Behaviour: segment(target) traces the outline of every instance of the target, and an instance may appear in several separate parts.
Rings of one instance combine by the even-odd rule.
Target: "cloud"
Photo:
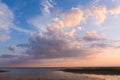
[[[75,27],[78,29],[76,30],[82,30],[82,27],[80,26]]]
[[[13,29],[20,32],[26,33],[30,34],[28,33],[34,32],[34,31],[21,28],[13,24],[11,27]]]
[[[52,20],[51,16],[42,15],[44,16],[40,15],[36,15],[38,16],[33,17],[27,21],[28,23],[29,24],[34,25],[32,26],[36,28],[36,31],[41,32],[45,32],[46,31],[46,27],[48,23]]]
[[[17,49],[18,48],[14,45],[7,48],[12,51],[16,51]]]
[[[39,36],[39,35],[34,38],[36,39],[31,39],[30,43],[30,47],[27,49],[26,54],[30,55],[31,56],[35,59],[41,59],[39,60],[46,59],[50,59],[59,58],[57,59],[62,58],[66,58],[79,57],[79,58],[88,56],[89,55],[93,54],[97,52],[100,52],[99,48],[98,50],[96,49],[91,49],[83,47],[82,46],[80,43],[80,41],[76,39],[71,39],[71,37],[66,39],[66,38],[59,37],[59,39],[57,36],[57,39],[54,35],[54,39],[50,34],[48,37],[48,33],[47,35],[43,35]]]
[[[91,1],[88,5],[89,7],[90,5],[90,7],[95,5],[101,1],[99,0],[91,0]]]
[[[91,7],[86,10],[86,15],[87,13],[88,17],[92,17],[95,18],[96,22],[96,24],[100,24],[103,23],[106,18],[107,11],[106,6],[99,6],[97,7],[93,6]]]
[[[115,6],[111,8],[109,12],[110,12],[111,15],[119,15],[120,13],[120,6]]]
[[[83,51],[79,42],[80,41],[78,41],[74,39],[70,39],[73,37],[68,36],[63,32],[59,33],[61,32],[58,32],[59,30],[52,31],[48,30],[51,31],[45,34],[40,34],[36,36],[34,40],[34,37],[32,40],[31,38],[30,45],[30,49],[29,47],[27,51],[26,52],[26,53],[35,57],[42,58],[56,58],[65,57],[69,57],[67,56],[72,57],[73,55],[80,54],[78,53]],[[74,51],[74,54],[73,53]]]
[[[87,31],[85,36],[82,38],[86,41],[95,41],[103,39],[105,35],[104,34],[100,34],[98,35],[95,30],[91,30],[93,31]]]
[[[64,25],[63,21],[58,18],[55,18],[55,20],[54,18],[50,24],[49,23],[47,29],[49,30],[47,31],[53,32],[51,31],[62,30],[64,29]]]
[[[76,31],[77,30],[73,29],[70,31],[65,33],[69,36],[74,37]]]
[[[16,58],[17,56],[16,55],[4,54],[5,55],[1,55],[0,58]]]
[[[41,0],[40,6],[41,12],[42,10],[41,14],[35,16],[27,20],[28,24],[30,24],[35,27],[38,32],[45,32],[46,31],[46,27],[48,23],[52,20],[51,17],[52,19],[52,14],[53,10],[51,9],[53,9],[55,4],[54,0]]]
[[[21,32],[28,33],[32,32],[32,31],[24,29],[21,28],[16,26],[14,23],[14,19],[15,17],[13,13],[6,4],[5,4],[1,2],[0,3],[0,41],[4,41],[10,39],[10,33],[12,30],[10,29],[13,29]]]
[[[84,13],[82,9],[78,8],[72,8],[72,9],[65,12],[66,13],[61,14],[61,18],[62,18],[66,27],[69,27],[78,25],[85,20],[84,19],[83,17]]]
[[[95,53],[96,51],[96,50],[87,48],[83,45],[81,43],[79,39],[75,36],[76,32],[76,27],[74,28],[66,27],[63,20],[59,18],[53,18],[53,20],[48,24],[46,28],[46,32],[39,32],[38,34],[34,34],[30,35],[29,44],[28,44],[29,46],[25,52],[25,54],[29,55],[30,56],[35,59],[50,59],[59,58],[76,57],[81,57],[85,56],[84,57],[92,53]],[[18,47],[24,47],[24,45],[20,46],[22,45],[19,46],[15,45]]]
[[[43,22],[42,24],[46,27],[44,27],[45,31],[40,31],[38,30],[41,30],[41,24],[37,24],[37,29],[39,32],[34,34],[33,33],[30,35],[29,42],[26,46],[26,44],[16,45],[16,47],[27,48],[24,53],[25,54],[29,55],[30,58],[30,55],[32,59],[41,59],[39,60],[46,59],[62,58],[79,57],[85,57],[89,55],[93,54],[97,52],[101,52],[101,50],[96,48],[97,49],[89,47],[92,45],[92,44],[88,47],[87,47],[83,44],[88,43],[89,45],[88,41],[96,41],[103,38],[103,36],[105,35],[101,34],[98,35],[96,31],[92,30],[94,31],[87,32],[85,37],[84,38],[85,43],[82,43],[81,38],[80,40],[81,35],[80,37],[76,36],[77,32],[77,29],[81,30],[81,28],[80,24],[84,22],[84,10],[83,10],[79,8],[73,8],[60,14],[60,16],[56,17],[51,17],[51,19],[47,18],[48,19],[43,19],[46,17],[42,17],[43,21],[40,20],[41,16],[39,16],[39,19],[33,18],[29,21],[33,21],[32,20],[38,23]],[[44,24],[44,20],[46,21],[50,20],[49,22],[45,23]],[[36,28],[36,25],[34,25],[35,26]],[[94,9],[96,10],[96,8]],[[96,12],[98,11],[94,11]],[[49,17],[48,15],[47,17]],[[73,26],[75,27],[72,27]]]
[[[42,0],[41,3],[42,8],[43,6],[42,11],[45,16],[46,14],[48,15],[52,14],[51,13],[50,9],[54,7],[53,3],[52,5],[53,1],[51,0]]]
[[[63,21],[59,18],[53,18],[53,19],[48,25],[46,29],[48,31],[44,32],[41,32],[37,34],[32,34],[32,36],[30,36],[29,42],[29,46],[25,52],[25,54],[29,55],[30,56],[34,59],[41,59],[39,60],[46,59],[62,58],[79,57],[85,57],[91,54],[93,54],[97,52],[101,52],[101,50],[92,48],[87,48],[86,46],[82,45],[82,43],[80,39],[76,36],[75,37],[76,32],[76,28],[72,28],[68,27],[65,26]],[[88,36],[90,40],[97,40],[102,38],[104,36],[101,34],[99,35],[95,32],[97,31],[92,30],[94,31],[87,32],[87,38]],[[64,30],[67,29],[69,30]],[[22,47],[21,45],[20,47]],[[23,46],[24,48],[24,45]]]
[[[82,32],[81,27],[83,23],[86,24],[85,21],[90,19],[88,18],[91,17],[95,19],[97,24],[101,24],[105,21],[107,13],[107,9],[106,6],[93,6],[90,8],[85,9],[87,10],[83,10],[80,8],[73,8],[64,12],[61,12],[59,16],[51,16],[50,8],[52,8],[52,6],[50,4],[51,2],[48,3],[48,0],[46,0],[47,2],[44,6],[43,8],[45,12],[46,13],[50,15],[48,16],[45,15],[41,16],[39,15],[34,17],[29,20],[28,21],[28,22],[37,28],[36,33],[30,33],[29,40],[28,44],[17,44],[14,46],[9,47],[9,50],[15,51],[19,51],[19,47],[22,48],[26,48],[22,54],[27,56],[22,59],[26,58],[25,60],[27,61],[32,59],[34,60],[38,59],[36,60],[57,59],[63,59],[70,58],[72,57],[81,59],[82,58],[91,55],[100,53],[104,51],[104,48],[106,48],[107,44],[103,43],[102,41],[105,37],[106,36],[102,33],[98,34],[97,31],[93,30],[91,31],[87,31],[85,36],[83,38],[78,32],[78,30]],[[85,16],[87,15],[87,17],[85,20]],[[18,62],[22,62],[20,61],[18,60]],[[84,28],[83,26],[82,28]],[[77,37],[76,35],[77,33]],[[86,45],[87,43],[87,47]]]
[[[112,2],[114,2],[118,4],[120,3],[120,1],[118,0],[112,0]]]
[[[52,16],[51,15],[47,16],[45,15],[41,16],[39,15],[32,18],[28,20],[28,23],[33,25],[35,27],[37,27],[35,28],[39,31],[37,32],[46,32],[47,31],[46,28],[48,27],[46,27],[48,24],[50,25],[49,26],[52,24],[49,24],[52,20],[53,23],[54,21],[54,24],[58,23],[58,21],[61,21],[61,23],[59,23],[59,26],[61,26],[65,28],[65,27],[69,27],[78,25],[83,22],[84,22],[83,16],[84,14],[82,10],[83,9],[77,8],[72,8],[72,9],[62,13],[60,13],[58,17]]]
[[[10,31],[10,27],[12,24],[14,17],[13,13],[12,12],[4,3],[0,2],[0,41],[8,40],[10,38],[9,35]]]
[[[17,44],[16,47],[23,47],[28,48],[29,46],[29,44]]]
[[[92,47],[101,48],[106,48],[107,46],[107,44],[103,43],[95,43],[90,46],[91,47],[94,48]]]
[[[120,11],[118,6],[113,6],[115,7],[110,8],[110,10],[107,9],[108,6],[98,6],[97,3],[101,1],[99,0],[92,0],[92,3],[88,6],[83,8],[75,7],[68,10],[64,10],[54,15],[52,9],[56,10],[54,6],[53,0],[42,0],[41,6],[42,14],[40,14],[28,20],[28,23],[33,25],[36,29],[36,32],[31,31],[24,29],[21,28],[13,23],[15,17],[14,15],[7,5],[1,2],[0,3],[0,41],[4,41],[9,39],[10,37],[9,35],[12,30],[11,29],[26,33],[30,33],[28,40],[28,43],[24,43],[13,45],[7,48],[13,52],[9,52],[13,54],[5,54],[0,56],[0,65],[13,65],[18,64],[16,65],[23,64],[21,65],[30,63],[34,64],[34,62],[39,62],[47,64],[43,61],[45,61],[51,64],[52,59],[54,64],[55,59],[58,60],[63,60],[61,62],[65,61],[64,63],[66,63],[66,61],[64,60],[70,59],[80,59],[78,60],[85,59],[85,57],[87,57],[101,53],[106,49],[109,48],[107,47],[114,48],[119,47],[118,43],[113,42],[113,43],[102,40],[105,38],[104,35],[94,30],[90,31],[90,26],[93,26],[93,24],[88,26],[85,25],[89,23],[92,18],[92,23],[94,23],[98,24],[97,26],[101,25],[105,20],[108,16],[106,15],[110,12],[111,16],[120,14],[119,10]],[[86,35],[82,37],[82,36],[85,31]],[[89,30],[88,31],[87,33],[85,29]]]
[[[67,27],[74,27],[84,25],[90,22],[92,22],[94,25],[94,23],[98,25],[99,25],[105,22],[106,17],[107,19],[107,14],[110,12],[105,5],[100,5],[102,6],[90,6],[88,9],[88,7],[84,9],[77,7],[72,8],[66,11],[58,13],[58,16],[57,17],[53,15],[52,14],[48,16],[46,15],[39,15],[32,18],[28,20],[28,23],[34,25],[32,26],[36,27],[39,32],[44,32],[48,31],[46,29],[47,24],[51,22],[51,19],[53,22],[53,18],[57,20],[57,19],[62,21],[62,26]],[[79,29],[81,29],[80,27]]]
[[[22,55],[17,55],[13,54],[15,55],[11,54],[4,54],[0,56],[0,66],[5,66],[3,67],[7,66],[6,67],[10,66],[8,67],[12,66],[12,67],[17,64],[17,65],[22,63],[22,65],[25,61],[26,63],[28,59],[29,61],[30,57],[29,56],[29,60],[27,56],[26,58],[25,54],[24,56]]]

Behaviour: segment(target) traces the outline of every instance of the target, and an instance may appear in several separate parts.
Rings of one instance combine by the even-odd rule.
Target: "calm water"
[[[120,80],[120,76],[116,75],[98,75],[84,74],[80,74],[65,72],[61,71],[58,69],[40,69],[42,68],[38,69],[39,68],[35,69],[37,68],[32,68],[30,69],[6,69],[4,70],[8,70],[11,72],[0,73],[0,76],[11,75],[12,76],[16,76],[23,77],[30,76],[31,78],[31,76],[35,77],[39,77],[48,78],[50,80]]]

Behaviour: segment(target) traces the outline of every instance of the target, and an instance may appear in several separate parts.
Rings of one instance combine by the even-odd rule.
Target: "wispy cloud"
[[[44,15],[48,14],[46,15],[48,15],[52,14],[51,13],[50,9],[54,7],[53,0],[41,0],[41,4],[42,8],[41,9]]]
[[[12,11],[11,11],[7,5],[2,2],[0,2],[0,41],[4,41],[10,39],[10,36],[11,28],[18,31],[26,33],[28,33],[32,32],[32,31],[25,29],[21,29],[23,28],[18,27],[14,24],[14,20],[15,16]]]
[[[89,7],[94,6],[98,3],[99,3],[100,0],[92,0],[88,5]]]
[[[34,31],[26,29],[21,28],[15,25],[12,25],[11,28],[17,31],[26,33],[30,34],[28,33],[34,32]]]
[[[10,26],[12,25],[14,18],[14,14],[12,12],[4,3],[0,2],[0,41],[2,41],[6,40],[10,38],[9,36],[10,30]]]

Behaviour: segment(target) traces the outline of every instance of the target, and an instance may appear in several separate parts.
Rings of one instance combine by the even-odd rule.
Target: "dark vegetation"
[[[8,70],[0,70],[0,73],[4,72],[8,72]]]
[[[94,67],[89,67],[91,68],[75,68],[67,69],[63,69],[62,71],[74,73],[79,73],[92,74],[96,74],[109,75],[120,75],[120,67],[96,67],[98,68]]]

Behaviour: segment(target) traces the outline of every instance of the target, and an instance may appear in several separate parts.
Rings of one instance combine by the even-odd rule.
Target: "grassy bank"
[[[110,75],[120,75],[120,67],[96,67],[98,68],[93,67],[91,68],[77,68],[65,69],[61,71],[76,73],[80,73],[93,74],[97,74]]]

